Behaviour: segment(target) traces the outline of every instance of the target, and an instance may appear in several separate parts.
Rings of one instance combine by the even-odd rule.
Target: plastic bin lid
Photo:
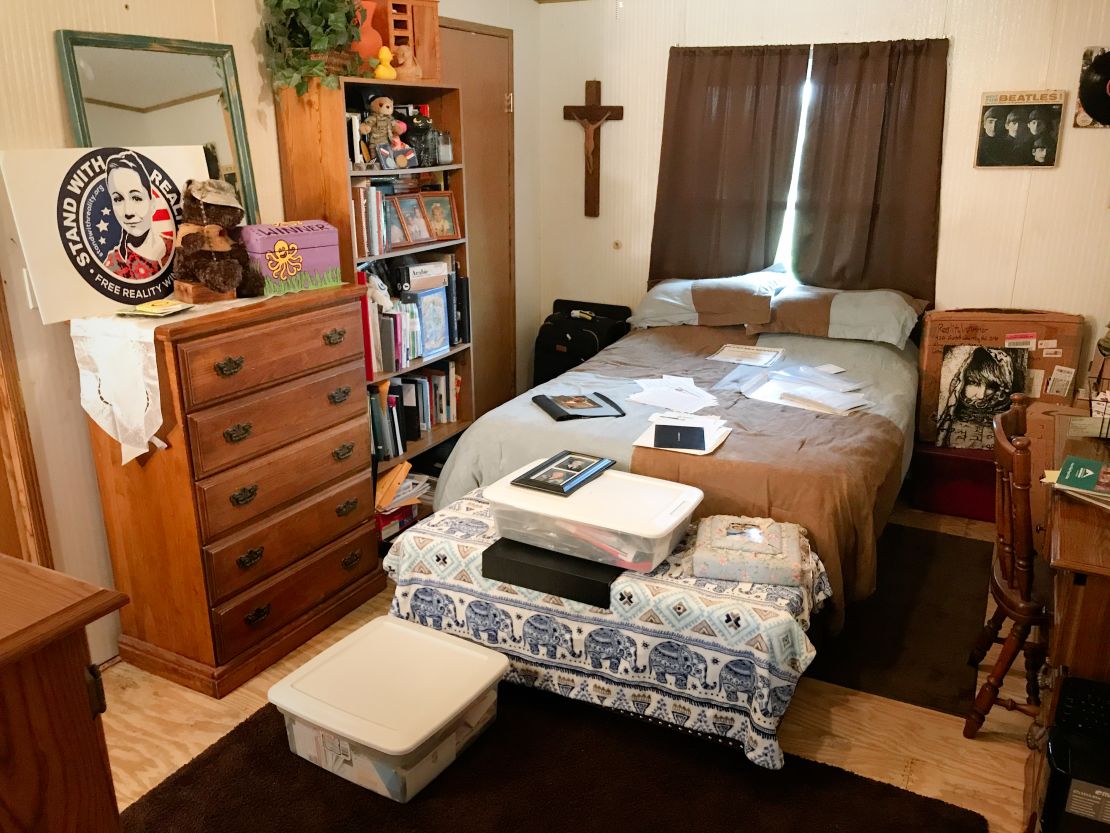
[[[512,484],[513,480],[544,461],[536,460],[484,488],[483,496],[492,503],[559,520],[563,520],[648,538],[660,538],[670,534],[700,503],[704,495],[697,487],[610,469],[566,497]]]
[[[332,646],[270,688],[268,698],[278,709],[343,737],[391,756],[406,755],[454,720],[485,691],[497,683],[508,668],[508,659],[495,651],[392,616],[384,616],[374,620]]]

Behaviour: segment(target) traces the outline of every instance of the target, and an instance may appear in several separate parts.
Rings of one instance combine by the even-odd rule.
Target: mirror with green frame
[[[112,146],[203,145],[211,178],[225,179],[236,188],[250,224],[258,221],[258,208],[233,51],[231,45],[127,35],[59,30],[55,38],[77,146]]]

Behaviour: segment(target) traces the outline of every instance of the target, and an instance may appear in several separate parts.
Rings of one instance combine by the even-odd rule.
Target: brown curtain
[[[802,282],[815,286],[845,289],[893,288],[926,300],[934,300],[938,229],[939,197],[948,40],[927,40],[872,43],[814,45],[812,87],[799,183],[793,268]]]
[[[782,228],[792,170],[809,49],[807,45],[724,48],[671,48],[669,61],[659,175],[649,273],[649,287],[667,278],[707,278],[742,274],[764,268],[773,262]]]

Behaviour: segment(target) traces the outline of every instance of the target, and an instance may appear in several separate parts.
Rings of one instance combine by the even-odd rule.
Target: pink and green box
[[[322,220],[309,220],[276,224],[260,224],[243,227],[241,238],[250,256],[253,268],[261,274],[264,280],[264,296],[275,296],[301,291],[339,286],[342,282],[337,228]]]

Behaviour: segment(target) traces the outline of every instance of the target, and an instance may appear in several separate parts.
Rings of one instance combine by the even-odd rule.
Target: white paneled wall
[[[1085,313],[1092,335],[1110,319],[1110,131],[1063,129],[1059,166],[1053,170],[975,170],[972,165],[981,93],[989,90],[1059,88],[1069,90],[1067,109],[1072,108],[1083,47],[1110,43],[1110,2],[1103,0],[761,0],[590,0],[541,8],[542,175],[541,180],[541,300],[545,306],[558,296],[634,304],[643,296],[653,220],[668,46],[722,45],[856,41],[948,37],[951,42],[942,192],[937,306],[1021,306]],[[625,121],[603,126],[601,218],[582,217],[582,129],[561,119],[561,105],[581,101],[583,81],[601,79],[605,103],[625,105]]]

